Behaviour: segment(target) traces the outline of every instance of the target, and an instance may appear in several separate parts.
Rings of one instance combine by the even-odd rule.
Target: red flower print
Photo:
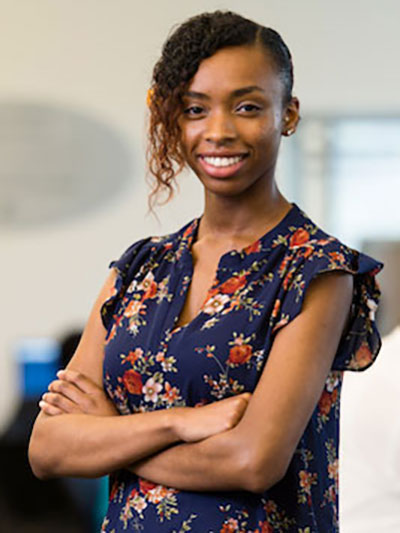
[[[109,499],[111,501],[115,498],[116,494],[117,494],[119,485],[117,481],[114,481],[110,492]]]
[[[309,241],[310,237],[309,233],[303,228],[298,228],[295,233],[291,236],[289,243],[290,248],[291,247],[300,246],[304,244],[308,241]]]
[[[133,499],[139,494],[137,490],[135,489],[133,489],[128,496],[128,500]]]
[[[318,403],[318,405],[320,412],[324,415],[328,415],[331,409],[331,396],[328,392],[324,390],[320,399]]]
[[[111,329],[108,338],[107,336],[106,342],[108,343],[112,340],[113,340],[116,335],[117,329],[116,324],[114,323]]]
[[[179,392],[177,388],[176,387],[172,387],[169,382],[165,382],[165,392],[163,396],[163,399],[168,402],[166,403],[172,404],[179,396]]]
[[[252,244],[248,246],[244,249],[244,252],[248,255],[252,253],[256,253],[260,251],[261,249],[261,242],[262,241],[258,240]]]
[[[345,259],[344,255],[342,253],[336,252],[330,252],[329,255],[333,261],[334,261],[340,264],[344,263]]]
[[[318,245],[323,246],[327,245],[332,239],[320,239],[317,241]]]
[[[338,396],[338,389],[336,388],[332,391],[331,396],[331,402],[332,404],[336,403]]]
[[[251,358],[252,354],[252,349],[251,345],[246,344],[237,345],[233,346],[230,350],[228,359],[228,363],[237,364],[243,364],[247,362]]]
[[[121,364],[123,364],[127,362],[131,363],[133,365],[143,354],[143,350],[140,348],[135,349],[137,350],[131,351],[129,352],[127,356],[123,359]]]
[[[308,504],[311,505],[311,489],[313,484],[314,486],[317,482],[317,474],[308,472],[305,470],[301,470],[299,473],[300,482],[300,486],[306,495],[308,496],[307,499]]]
[[[131,300],[127,306],[124,312],[124,316],[128,318],[129,318],[135,315],[140,312],[140,307],[141,309],[142,304],[140,301],[136,300]]]
[[[306,259],[310,256],[312,255],[313,251],[314,250],[312,246],[307,245],[306,247],[305,245],[303,252],[302,251],[302,256]]]
[[[269,514],[275,513],[277,510],[277,506],[275,502],[271,500],[268,500],[265,505],[265,511]]]
[[[139,482],[140,490],[143,494],[147,494],[150,490],[154,489],[157,485],[156,484],[144,479],[139,478]]]
[[[351,366],[354,368],[362,368],[370,364],[372,360],[373,357],[370,349],[367,343],[364,342],[359,348],[356,353],[355,355]]]
[[[141,376],[139,373],[132,369],[130,369],[123,374],[122,380],[129,393],[134,394],[141,394],[142,390],[142,385],[143,387]]]
[[[196,224],[196,221],[194,221],[185,231],[182,236],[182,238],[183,240],[190,236],[193,232],[195,228]]]
[[[339,468],[338,459],[335,459],[332,463],[328,464],[328,472],[329,478],[334,479],[335,483],[338,484],[338,472]]]
[[[154,298],[156,296],[157,292],[157,283],[154,281],[152,281],[149,285],[144,294],[143,297],[144,301],[146,299]]]
[[[293,256],[291,255],[286,255],[281,263],[279,267],[279,271],[278,272],[281,278],[286,270],[288,263],[292,260]]]
[[[238,530],[239,524],[237,520],[232,518],[229,518],[223,525],[220,531],[220,533],[236,533]]]
[[[243,276],[234,276],[230,278],[221,285],[219,289],[221,293],[226,294],[231,294],[243,288],[246,284],[246,276],[242,275]]]
[[[281,301],[279,299],[275,301],[273,310],[271,314],[272,319],[273,318],[276,318],[278,314],[281,305]]]
[[[273,528],[269,523],[265,521],[266,522],[259,522],[260,530],[256,530],[259,531],[261,533],[273,533]]]
[[[285,277],[283,281],[283,286],[284,290],[287,290],[293,277],[293,275],[294,271],[292,270],[288,272],[288,273]]]

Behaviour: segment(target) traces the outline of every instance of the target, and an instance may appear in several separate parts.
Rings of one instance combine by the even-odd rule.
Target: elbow
[[[51,451],[54,447],[48,441],[45,437],[45,433],[41,427],[34,427],[30,440],[28,450],[28,460],[34,476],[41,480],[45,480],[57,477],[60,475],[56,468],[60,463]]]
[[[37,446],[31,440],[28,451],[28,458],[31,469],[35,477],[41,480],[45,480],[57,477],[57,475],[51,462],[46,454],[37,449]]]
[[[285,472],[282,473],[278,472],[272,472],[266,469],[261,469],[260,469],[250,473],[247,483],[247,487],[246,489],[250,492],[257,494],[262,494],[284,478]]]
[[[282,480],[286,473],[289,462],[280,457],[271,455],[267,456],[249,452],[247,455],[245,462],[245,468],[242,475],[242,479],[244,480],[244,489],[252,493],[261,494],[268,490],[277,483]]]

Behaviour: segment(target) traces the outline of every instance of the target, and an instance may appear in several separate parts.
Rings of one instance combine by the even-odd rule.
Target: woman
[[[131,245],[113,267],[93,309],[80,344],[72,360],[43,397],[30,444],[30,460],[35,474],[43,478],[59,475],[92,476],[111,474],[110,504],[102,531],[281,532],[330,532],[338,530],[337,497],[339,395],[343,369],[361,370],[372,364],[381,345],[373,317],[379,295],[374,276],[382,266],[371,258],[353,251],[315,226],[297,206],[286,201],[273,179],[281,137],[293,134],[299,121],[299,102],[292,94],[293,75],[290,51],[276,32],[228,11],[195,16],[179,27],[168,40],[154,71],[150,95],[150,168],[157,179],[156,193],[171,189],[176,172],[188,164],[204,186],[204,214],[170,236],[144,239]]]

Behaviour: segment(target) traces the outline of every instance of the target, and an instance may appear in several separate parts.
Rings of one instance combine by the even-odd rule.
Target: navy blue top
[[[199,313],[191,322],[181,327],[176,327],[193,274],[191,247],[196,238],[200,218],[196,219],[172,235],[140,240],[129,247],[120,259],[111,263],[118,273],[113,294],[102,307],[102,317],[107,330],[104,366],[104,387],[122,415],[181,406],[197,406],[246,391],[254,391],[266,363],[276,332],[296,317],[301,310],[307,287],[316,276],[326,272],[342,271],[354,274],[354,291],[350,322],[342,338],[319,401],[299,442],[284,478],[263,494],[240,491],[206,492],[184,491],[152,483],[124,470],[113,473],[110,479],[110,501],[102,531],[109,533],[132,531],[176,533],[193,531],[197,533],[338,532],[338,441],[340,392],[344,370],[363,370],[373,362],[380,348],[380,340],[373,316],[380,296],[374,275],[383,267],[381,263],[344,245],[318,228],[294,203],[292,208],[279,224],[254,243],[240,251],[231,251],[221,256],[213,284]]]

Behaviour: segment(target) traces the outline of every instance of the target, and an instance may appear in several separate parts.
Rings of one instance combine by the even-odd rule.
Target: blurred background
[[[0,347],[0,513],[0,531],[83,531],[97,531],[107,492],[106,480],[35,482],[26,464],[26,446],[38,399],[55,372],[69,358],[112,259],[119,257],[129,244],[142,237],[175,230],[202,212],[202,193],[195,177],[186,172],[179,177],[180,195],[157,211],[158,219],[147,213],[147,186],[145,181],[146,99],[152,68],[172,27],[198,12],[229,8],[279,31],[293,53],[296,95],[300,98],[302,122],[295,136],[284,139],[277,177],[284,194],[331,234],[387,263],[379,278],[384,295],[379,317],[382,332],[389,335],[400,322],[399,294],[400,232],[400,71],[398,67],[400,5],[397,0],[339,0],[335,2],[276,0],[218,1],[149,0],[143,3],[132,0],[0,0],[0,237],[2,288]]]

